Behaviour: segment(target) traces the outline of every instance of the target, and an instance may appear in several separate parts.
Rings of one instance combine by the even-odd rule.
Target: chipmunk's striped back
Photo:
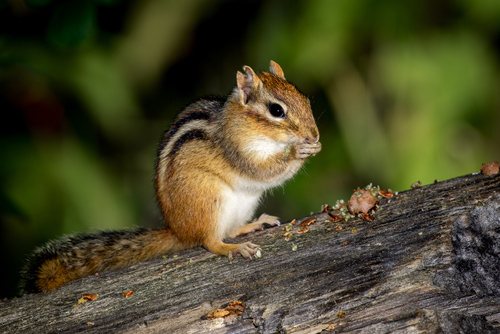
[[[156,162],[156,183],[157,191],[161,187],[160,183],[165,181],[165,175],[167,167],[175,159],[175,155],[184,144],[192,140],[212,140],[211,133],[213,126],[219,112],[224,105],[225,99],[221,98],[213,98],[211,99],[202,99],[195,102],[190,105],[181,113],[178,116],[169,129],[165,133],[162,141],[159,146]]]

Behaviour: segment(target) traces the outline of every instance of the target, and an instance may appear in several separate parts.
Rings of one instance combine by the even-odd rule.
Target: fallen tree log
[[[307,233],[298,234],[296,228],[291,231],[294,237],[287,242],[282,227],[275,227],[241,238],[262,245],[262,257],[251,261],[237,258],[231,263],[200,248],[192,249],[161,259],[77,280],[52,293],[28,295],[0,303],[0,333],[205,333],[315,333],[323,331],[337,333],[500,333],[500,174],[485,176],[477,173],[407,191],[380,202],[374,220],[370,222],[355,218],[348,221],[332,222],[326,212],[314,215],[317,220]],[[82,294],[98,294],[97,299],[76,305]],[[134,294],[126,299],[123,294],[132,290]]]

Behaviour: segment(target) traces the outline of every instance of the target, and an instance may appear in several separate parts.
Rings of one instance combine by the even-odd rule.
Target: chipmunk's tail
[[[99,272],[131,265],[183,249],[183,245],[169,229],[154,230],[140,228],[126,231],[104,231],[92,234],[78,234],[50,242],[34,251],[28,260],[22,272],[21,291],[26,293],[52,291],[72,280],[90,275]]]

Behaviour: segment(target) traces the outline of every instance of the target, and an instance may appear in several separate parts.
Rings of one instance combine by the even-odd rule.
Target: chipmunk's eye
[[[273,103],[268,106],[268,107],[270,114],[275,117],[283,118],[285,117],[285,113],[283,108],[281,105],[274,103]]]

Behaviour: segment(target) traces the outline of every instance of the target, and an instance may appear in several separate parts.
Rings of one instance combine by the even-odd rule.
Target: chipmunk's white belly
[[[249,222],[253,216],[262,195],[268,189],[281,185],[295,174],[302,165],[303,161],[297,160],[290,163],[287,169],[280,175],[276,176],[273,180],[266,182],[259,181],[241,177],[231,186],[233,187],[228,186],[223,189],[221,196],[221,202],[217,229],[220,238],[227,238],[233,231]]]
[[[221,197],[222,201],[220,208],[218,224],[218,233],[221,238],[227,238],[233,231],[249,222],[253,215],[258,204],[263,191],[248,191],[248,189],[234,188],[227,187],[222,193]]]

